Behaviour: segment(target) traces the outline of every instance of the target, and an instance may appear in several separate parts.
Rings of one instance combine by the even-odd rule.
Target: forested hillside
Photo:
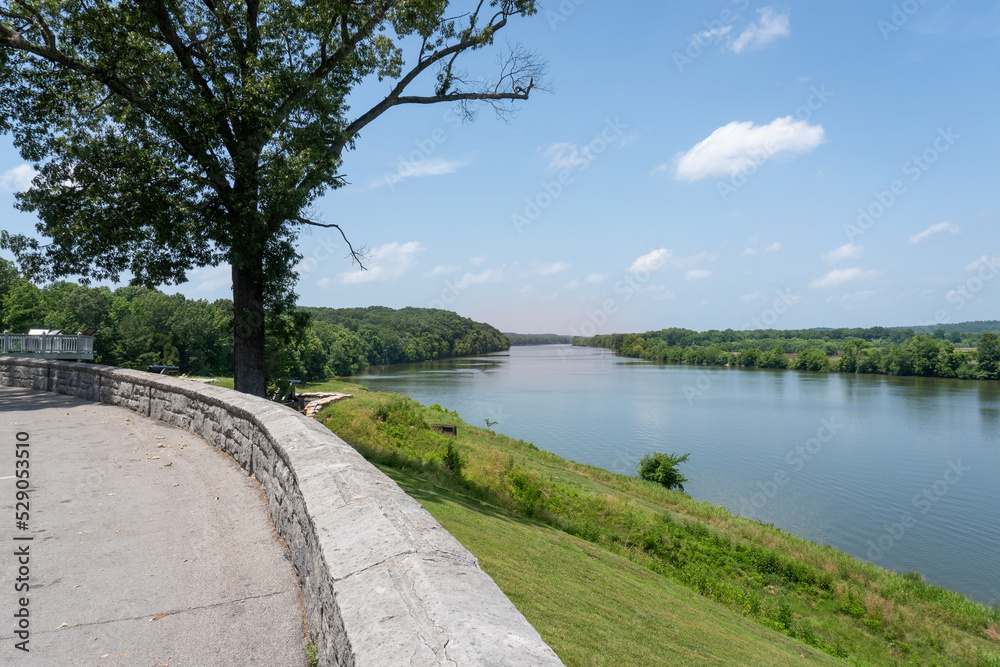
[[[567,335],[547,334],[527,334],[505,333],[510,342],[511,346],[528,346],[558,344],[568,344],[572,341],[572,337]]]
[[[0,258],[0,329],[22,334],[31,328],[60,329],[70,334],[95,326],[95,362],[140,370],[151,364],[178,366],[184,374],[232,376],[232,302],[226,298],[211,302],[170,295],[146,287],[126,286],[112,290],[107,287],[88,287],[62,281],[39,287],[20,275],[11,263]],[[398,311],[383,307],[349,309],[300,308],[299,317],[268,323],[268,371],[271,377],[292,377],[310,380],[355,374],[369,365],[420,361],[509,349],[508,339],[495,328],[443,310],[407,308]]]
[[[590,338],[573,338],[574,345],[608,348],[623,356],[665,362],[769,368],[790,368],[798,370],[991,379],[1000,378],[1000,339],[995,332],[997,321],[952,325],[952,333],[938,327],[931,334],[915,333],[911,328],[895,328],[720,331],[697,332],[685,329],[673,328],[643,333],[598,335]]]
[[[368,365],[406,363],[506,350],[511,346],[507,337],[494,327],[462,317],[451,311],[410,307],[397,310],[380,306],[338,309],[319,307],[301,307],[300,311],[309,314],[314,325],[327,324],[351,333],[362,349]]]

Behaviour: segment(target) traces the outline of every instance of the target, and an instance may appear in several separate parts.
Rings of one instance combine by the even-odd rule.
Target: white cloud
[[[444,275],[457,272],[461,270],[461,265],[439,265],[430,271],[423,274],[425,278],[432,278],[440,275]]]
[[[402,244],[392,242],[374,249],[371,253],[367,270],[359,270],[341,273],[338,279],[341,284],[361,284],[371,282],[391,282],[402,278],[415,264],[417,254],[426,249],[418,242],[409,242]]]
[[[691,270],[686,272],[684,276],[684,281],[691,281],[695,280],[706,279],[712,276],[712,270]]]
[[[394,186],[404,179],[444,175],[454,173],[471,163],[472,159],[450,159],[439,157],[434,157],[413,162],[407,161],[400,162],[396,172],[385,174],[380,178],[372,182],[371,189],[385,186]]]
[[[469,263],[476,267],[480,266],[484,263],[487,258],[484,254],[483,256],[474,256],[469,258]]]
[[[547,168],[552,171],[572,170],[585,168],[593,159],[588,150],[579,148],[576,144],[565,142],[558,142],[552,144],[544,150],[543,154],[549,161]]]
[[[806,120],[798,120],[791,116],[785,116],[765,125],[756,125],[749,121],[735,121],[717,129],[707,138],[676,159],[676,176],[679,180],[694,181],[711,176],[732,176],[752,167],[759,167],[772,158],[783,154],[788,156],[805,153],[814,149],[825,141],[825,131],[821,125],[810,125]]]
[[[788,11],[780,12],[771,7],[765,7],[758,10],[759,20],[750,24],[743,32],[730,42],[729,47],[733,52],[738,54],[749,48],[760,48],[790,34]]]
[[[672,249],[661,248],[650,252],[636,259],[627,270],[628,273],[655,272],[670,269],[681,269],[693,266],[702,261],[714,261],[716,256],[703,251],[695,255],[687,257],[676,257]]]
[[[38,173],[28,164],[26,163],[5,171],[0,176],[0,191],[15,192],[21,192],[29,189],[33,179]]]
[[[691,37],[691,41],[700,43],[709,42],[717,43],[719,41],[730,33],[732,29],[732,25],[719,26],[719,27],[697,33]]]
[[[585,283],[589,285],[594,285],[599,284],[605,280],[608,276],[608,274],[589,274],[584,280]]]
[[[467,273],[455,283],[455,287],[460,290],[465,289],[473,285],[493,283],[499,282],[503,280],[503,269],[488,269],[478,274]]]
[[[328,288],[332,281],[329,277],[325,277],[317,281],[317,286],[324,290]]]
[[[570,268],[570,264],[559,261],[548,263],[541,263],[533,260],[521,275],[522,279],[534,275],[545,276],[549,276],[564,272]]]
[[[743,250],[740,254],[742,256],[750,256],[760,254],[766,254],[776,252],[782,249],[782,244],[779,242],[775,242],[763,248],[759,248],[756,243],[756,237],[754,240],[754,245]]]
[[[666,287],[662,285],[650,285],[641,289],[640,292],[652,295],[652,298],[658,300],[673,299],[675,295]]]
[[[198,293],[208,293],[215,292],[222,289],[231,289],[232,285],[232,271],[230,265],[226,264],[222,264],[214,267],[204,267],[193,270],[190,275],[191,282],[197,284],[192,291]]]
[[[740,298],[741,302],[748,302],[758,300],[764,296],[764,292],[760,291],[757,291],[752,293],[746,294]]]
[[[918,244],[935,234],[946,231],[950,232],[954,235],[959,233],[959,228],[951,222],[944,222],[935,224],[916,234],[909,237],[909,244]]]
[[[859,260],[863,258],[864,254],[864,246],[856,245],[849,243],[830,251],[821,256],[822,261],[832,264],[848,260]]]
[[[822,277],[812,281],[809,287],[816,288],[828,288],[837,286],[844,283],[860,279],[874,279],[881,275],[881,271],[873,270],[866,271],[857,267],[845,269],[835,269],[829,272]]]

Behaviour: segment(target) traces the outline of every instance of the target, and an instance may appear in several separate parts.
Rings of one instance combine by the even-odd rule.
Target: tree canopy
[[[1000,329],[998,320],[951,325],[954,330],[950,336],[942,328],[933,334],[915,333],[913,328],[860,328],[785,330],[712,330],[701,332],[678,328],[640,333],[597,335],[589,338],[573,337],[573,345],[608,348],[620,355],[662,362],[770,368],[789,368],[809,371],[929,376],[927,377],[1000,379],[1000,339],[995,332]]]
[[[31,328],[61,329],[71,333],[95,326],[94,349],[96,362],[127,368],[145,369],[148,365],[161,364],[181,367],[181,372],[193,375],[229,376],[233,375],[233,331],[228,325],[232,315],[232,302],[223,298],[212,303],[141,286],[89,287],[62,281],[39,287],[19,274],[9,261],[0,258],[0,327],[20,334]],[[495,328],[448,311],[432,309],[371,307],[346,309],[312,308],[298,309],[314,317],[289,340],[268,337],[270,377],[296,378],[311,381],[355,374],[370,365],[415,362],[509,349],[509,340]]]
[[[144,286],[181,283],[192,268],[227,263],[232,267],[235,383],[238,390],[264,394],[266,318],[280,319],[294,304],[295,241],[304,225],[341,228],[315,219],[309,208],[324,191],[347,184],[340,167],[363,129],[394,106],[455,102],[471,115],[473,101],[487,101],[501,114],[542,84],[543,66],[534,54],[516,45],[501,51],[493,75],[477,77],[462,70],[459,56],[490,46],[511,18],[535,14],[534,0],[470,1],[464,11],[443,0],[245,0],[86,0],[69,4],[48,0],[0,0],[0,131],[12,131],[16,148],[39,170],[29,191],[17,194],[17,208],[38,215],[41,239],[4,232],[0,241],[36,281],[69,275],[117,281],[125,272]],[[388,90],[368,109],[353,111],[347,99],[360,86],[388,82]]]

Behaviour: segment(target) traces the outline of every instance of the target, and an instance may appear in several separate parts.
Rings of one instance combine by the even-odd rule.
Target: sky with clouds
[[[506,27],[506,39],[524,43],[548,60],[551,92],[537,93],[506,123],[485,107],[471,124],[447,107],[395,108],[364,130],[341,170],[351,185],[323,196],[314,208],[317,219],[340,224],[353,242],[370,253],[365,272],[352,265],[337,230],[310,229],[299,240],[300,303],[312,306],[420,306],[446,308],[509,331],[584,334],[665,328],[784,328],[929,324],[1000,318],[1000,190],[997,186],[1000,2],[977,0],[960,3],[937,0],[756,3],[742,0],[691,3],[633,2],[624,10],[591,0],[541,0],[539,14]],[[34,220],[12,208],[13,192],[27,187],[34,172],[0,136],[0,219],[5,230],[31,231]],[[231,296],[227,267],[193,270],[187,283],[165,290],[208,299]],[[385,88],[375,83],[357,92],[356,109]],[[469,67],[489,66],[493,59],[484,54]]]

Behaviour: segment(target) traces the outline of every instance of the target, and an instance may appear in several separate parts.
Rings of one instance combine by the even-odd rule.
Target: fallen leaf
[[[107,496],[114,496],[117,494],[115,493],[108,493]]]
[[[151,460],[159,459],[161,457],[157,456],[149,456],[148,459]]]
[[[168,613],[164,613],[152,618],[153,621],[160,620],[161,618],[171,615]]]
[[[68,624],[64,622],[58,627],[60,628],[64,627],[68,627]]]
[[[108,657],[109,655],[110,654],[105,654],[101,656],[100,655],[99,659],[103,659]]]

